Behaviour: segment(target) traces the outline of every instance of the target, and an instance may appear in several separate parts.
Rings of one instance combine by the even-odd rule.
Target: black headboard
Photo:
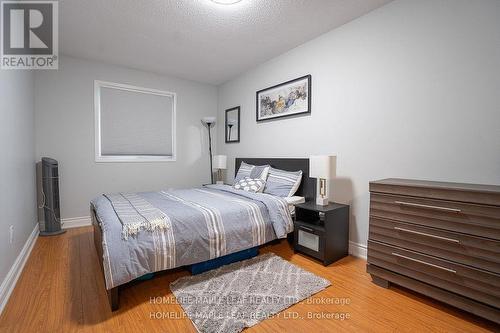
[[[303,174],[301,183],[295,195],[304,197],[308,200],[314,200],[316,193],[316,179],[309,177],[309,158],[236,158],[235,163],[235,174],[237,173],[242,161],[243,161],[249,164],[258,165],[264,165],[268,164],[275,168],[290,171],[297,171],[302,170]]]

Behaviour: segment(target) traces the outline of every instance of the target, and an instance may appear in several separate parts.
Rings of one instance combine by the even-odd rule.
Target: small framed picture
[[[257,122],[269,120],[277,118],[286,117],[302,114],[311,114],[311,75],[307,75],[302,77],[279,84],[256,92],[256,118]]]

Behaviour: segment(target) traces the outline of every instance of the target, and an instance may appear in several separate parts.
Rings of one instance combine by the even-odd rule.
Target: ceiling
[[[60,50],[63,54],[125,66],[212,84],[220,84],[257,65],[387,3],[392,0],[243,0],[233,5],[220,5],[208,0],[60,0]]]

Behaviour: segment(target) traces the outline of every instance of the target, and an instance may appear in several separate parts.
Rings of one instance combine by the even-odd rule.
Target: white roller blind
[[[102,86],[99,93],[100,103],[100,148],[101,156],[173,156],[173,143],[174,96],[156,94],[138,91],[119,89],[112,87]]]

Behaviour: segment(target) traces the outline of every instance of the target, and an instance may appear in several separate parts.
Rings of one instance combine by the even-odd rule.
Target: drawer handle
[[[437,206],[420,204],[414,203],[405,202],[401,201],[395,201],[395,203],[404,206],[415,207],[427,209],[439,210],[449,212],[460,213],[461,211],[460,209],[450,208]]]
[[[416,231],[398,227],[394,227],[395,230],[401,231],[414,234],[430,237],[442,240],[456,243],[460,243],[460,241],[456,239],[453,239],[439,236],[421,232]]]
[[[396,253],[393,252],[392,255],[397,257],[420,263],[425,265],[429,266],[443,270],[456,274],[456,271],[452,269],[448,268],[433,264],[423,261],[409,257]]]
[[[309,232],[314,233],[315,230],[314,229],[303,226],[301,226],[298,228]]]

